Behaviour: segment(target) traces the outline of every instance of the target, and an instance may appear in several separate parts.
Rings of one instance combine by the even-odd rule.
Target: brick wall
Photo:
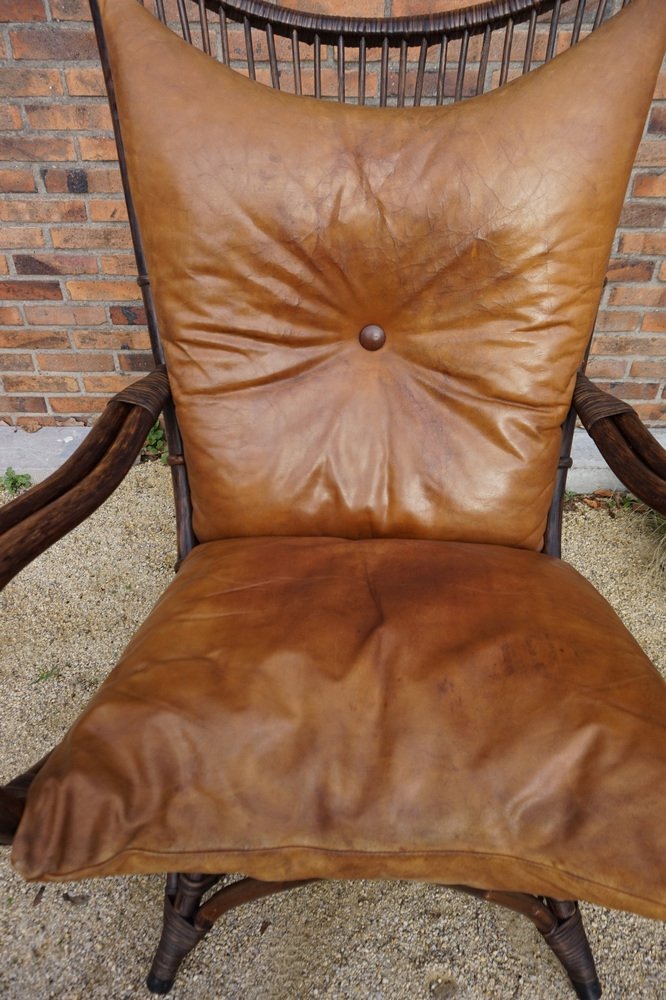
[[[151,364],[130,239],[101,71],[98,62],[87,0],[0,0],[0,56],[4,61],[0,76],[0,304],[0,420],[32,429],[39,426],[91,421],[106,399]],[[590,369],[595,379],[633,403],[647,422],[666,425],[666,232],[666,70],[661,76],[626,202],[601,311]],[[464,5],[465,0],[337,0],[292,0],[291,6],[367,16],[400,15]]]

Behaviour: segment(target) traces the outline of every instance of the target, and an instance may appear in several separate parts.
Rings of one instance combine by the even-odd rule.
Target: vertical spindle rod
[[[272,87],[278,91],[280,88],[279,75],[274,36],[273,27],[268,21],[265,29],[271,76]]]
[[[421,41],[420,47],[414,98],[414,105],[417,106],[421,104],[422,97],[428,46],[427,40],[424,36]]]
[[[338,86],[338,100],[341,104],[345,102],[345,57],[344,36],[340,34],[337,41],[337,64]]]
[[[388,76],[389,54],[389,42],[387,36],[382,39],[381,54],[380,77],[380,106],[386,106],[388,98]]]
[[[359,43],[359,67],[358,90],[358,101],[359,105],[365,105],[366,89],[366,71],[367,49],[365,36],[361,36]]]
[[[510,65],[512,44],[513,40],[514,24],[513,19],[509,18],[506,25],[503,51],[501,64],[499,85],[502,86],[507,82]]]
[[[466,29],[462,35],[459,55],[458,68],[455,87],[454,102],[462,100],[464,79],[466,68],[467,58],[469,43],[469,33]]]
[[[397,104],[401,107],[405,104],[406,71],[407,55],[407,43],[406,39],[402,39],[400,44],[399,59],[398,88]]]
[[[245,16],[243,20],[244,36],[245,42],[248,72],[250,79],[256,80],[256,75],[253,44],[252,35],[252,31],[249,19]]]
[[[550,61],[553,57],[555,52],[561,5],[561,0],[557,0],[551,14],[551,22],[546,54],[546,61]]]
[[[482,51],[477,79],[476,90],[476,94],[480,95],[484,90],[489,57],[492,30],[489,24],[487,25],[484,32]]]
[[[205,2],[205,0],[198,0],[198,4],[199,10],[202,35],[202,42],[203,50],[206,54],[211,55],[210,37],[207,18],[207,12]]]
[[[230,62],[228,31],[226,13],[221,7],[219,13],[222,53],[222,60],[224,65],[229,66]]]
[[[298,96],[302,94],[301,66],[300,59],[300,44],[297,29],[294,28],[291,33],[292,51],[292,59],[294,74],[294,82],[295,92]]]
[[[315,34],[314,41],[314,82],[315,98],[321,98],[321,40],[319,34]]]
[[[530,16],[528,31],[526,42],[525,53],[523,65],[523,74],[529,72],[532,63],[537,17],[536,10],[533,9]]]
[[[178,11],[184,40],[191,44],[191,36],[190,27],[184,0],[177,0]]]
[[[445,36],[442,40],[440,46],[436,100],[436,105],[441,105],[445,99],[446,81],[446,75],[448,51],[448,37]]]

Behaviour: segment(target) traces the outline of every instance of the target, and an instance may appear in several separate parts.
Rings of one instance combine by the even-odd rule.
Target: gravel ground
[[[176,1000],[296,1000],[307,998],[375,1000],[491,1000],[562,1000],[570,994],[559,967],[527,920],[444,889],[416,885],[361,882],[320,884],[244,907],[223,918],[185,965],[171,995]],[[136,467],[110,501],[87,522],[25,570],[3,593],[0,632],[0,680],[3,692],[0,778],[6,781],[50,749],[98,685],[171,577],[174,555],[170,485],[167,471],[156,463]],[[43,892],[12,873],[5,848],[0,854],[0,930],[3,958],[0,968],[0,996],[6,1000],[119,1000],[149,996],[142,984],[160,931],[162,880],[154,877],[112,878],[69,885],[48,885]],[[641,517],[621,510],[614,516],[579,505],[566,516],[566,557],[604,593],[656,663],[666,672],[665,588],[663,576],[649,563],[655,545]],[[585,905],[584,914],[607,1000],[664,1000],[666,996],[666,947],[662,924]]]

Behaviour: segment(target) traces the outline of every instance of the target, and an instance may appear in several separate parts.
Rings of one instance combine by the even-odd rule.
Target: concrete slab
[[[65,462],[85,438],[91,428],[78,426],[66,427],[46,427],[31,433],[19,428],[0,427],[0,476],[8,466],[20,473],[28,473],[35,484],[44,479]]]

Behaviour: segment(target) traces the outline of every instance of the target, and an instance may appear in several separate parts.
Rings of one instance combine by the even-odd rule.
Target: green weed
[[[32,480],[30,475],[26,473],[18,473],[11,467],[7,467],[4,473],[0,478],[0,484],[10,496],[15,496],[32,485]]]
[[[145,459],[158,459],[165,465],[168,458],[168,447],[164,430],[158,420],[151,428],[149,432],[143,447],[142,453]]]

